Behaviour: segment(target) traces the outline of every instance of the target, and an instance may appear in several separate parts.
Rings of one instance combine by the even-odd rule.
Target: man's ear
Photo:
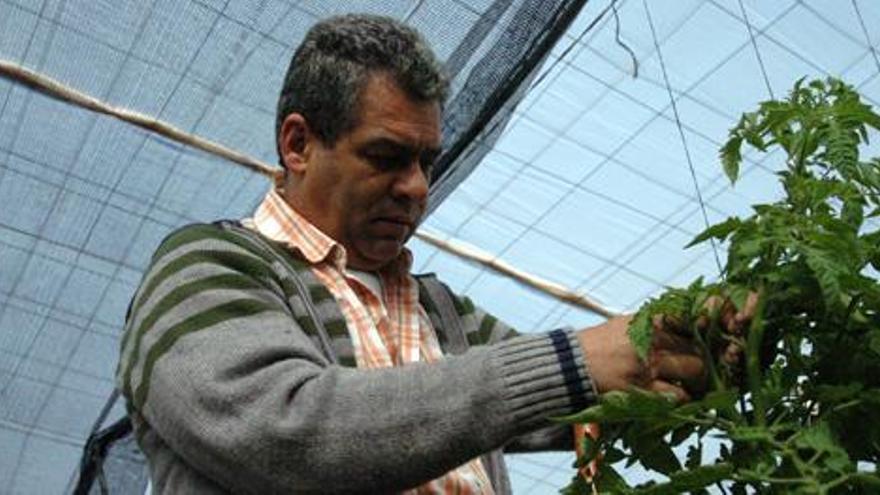
[[[311,131],[305,118],[300,113],[291,113],[283,121],[279,135],[279,148],[283,165],[289,172],[300,173],[305,171],[314,142],[315,136]]]

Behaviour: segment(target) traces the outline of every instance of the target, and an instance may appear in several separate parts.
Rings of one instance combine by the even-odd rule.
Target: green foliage
[[[880,284],[876,278],[880,263],[880,158],[862,159],[859,148],[874,130],[880,130],[880,116],[860,100],[858,93],[838,79],[798,82],[786,100],[762,102],[757,111],[744,114],[719,152],[724,172],[733,184],[743,169],[743,145],[764,153],[780,147],[787,156],[785,168],[777,173],[786,196],[775,203],[754,205],[754,214],[746,218],[730,218],[703,231],[688,246],[714,240],[727,244],[728,256],[721,282],[706,283],[700,278],[684,289],[672,288],[645,303],[632,320],[628,335],[641,358],[649,358],[654,325],[662,321],[691,333],[708,360],[712,390],[700,400],[678,406],[668,397],[639,390],[606,393],[597,405],[563,420],[571,422],[599,422],[604,436],[591,444],[579,466],[595,458],[602,459],[594,487],[601,493],[647,494],[702,493],[712,485],[724,493],[798,493],[803,494],[880,493]],[[757,310],[749,328],[743,334],[729,334],[720,324],[719,311],[706,301],[719,296],[742,308],[750,291],[758,294]],[[621,459],[665,475],[666,481],[630,487],[610,465]],[[744,369],[734,369],[721,360],[720,351],[733,341],[744,350]],[[722,446],[715,459],[704,459],[703,440],[709,435]],[[578,477],[565,493],[588,494],[594,489]],[[684,465],[672,449],[687,447]]]

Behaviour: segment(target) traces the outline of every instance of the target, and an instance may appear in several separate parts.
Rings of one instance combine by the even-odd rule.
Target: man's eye
[[[367,160],[374,166],[382,170],[388,170],[392,169],[403,168],[407,166],[409,162],[409,157],[403,154],[371,154],[367,156]]]
[[[439,151],[435,150],[426,150],[421,153],[419,157],[420,166],[425,173],[429,176],[429,172],[433,169],[436,162],[439,156]]]
[[[434,160],[430,160],[426,161],[421,161],[420,164],[423,173],[428,180],[430,180],[435,163]]]

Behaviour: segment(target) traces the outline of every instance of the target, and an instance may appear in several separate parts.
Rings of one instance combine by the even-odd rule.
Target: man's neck
[[[381,278],[376,271],[366,271],[348,268],[346,271],[352,276],[358,280],[371,290],[379,299],[384,301],[382,282]]]

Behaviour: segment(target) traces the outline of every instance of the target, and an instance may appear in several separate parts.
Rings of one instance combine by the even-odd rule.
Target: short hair
[[[326,19],[312,26],[295,52],[285,77],[278,104],[276,120],[276,144],[279,138],[282,124],[288,115],[295,112],[302,114],[312,130],[324,144],[333,146],[338,138],[358,125],[359,98],[371,75],[386,73],[412,98],[418,101],[435,101],[443,105],[448,88],[448,81],[439,62],[421,35],[413,29],[393,19],[376,15],[350,14]]]

